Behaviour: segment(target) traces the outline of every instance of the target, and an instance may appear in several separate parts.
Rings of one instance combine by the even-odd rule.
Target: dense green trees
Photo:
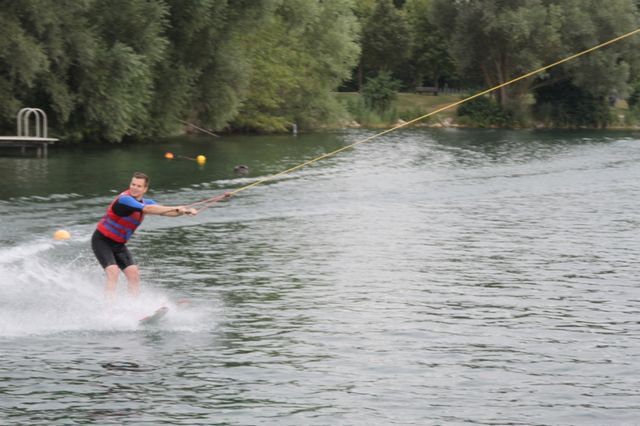
[[[346,115],[331,93],[350,76],[351,70],[358,59],[360,51],[357,41],[359,27],[348,2],[341,0],[325,0],[321,2],[311,2],[307,0],[288,0],[276,5],[258,30],[244,34],[245,45],[251,59],[252,69],[246,99],[235,118],[231,122],[232,128],[283,131],[294,123],[307,128],[317,126]]]
[[[391,71],[407,91],[419,85],[491,88],[511,80],[528,72],[640,27],[637,0],[612,0],[605,5],[597,0],[408,0],[401,2],[386,0],[358,0],[361,19],[367,27],[362,36],[363,54],[361,75],[373,77],[383,69]],[[492,103],[500,122],[509,117],[517,124],[527,115],[533,98],[537,117],[548,123],[566,126],[579,125],[607,125],[607,102],[612,97],[627,97],[633,84],[637,85],[640,68],[638,57],[640,36],[636,36],[528,79],[504,87],[492,93],[496,104]],[[395,51],[386,44],[389,40],[393,40]],[[401,61],[396,60],[404,54],[408,55]]]
[[[530,70],[536,69],[546,62],[550,52],[557,51],[558,40],[555,36],[560,25],[554,14],[549,14],[542,0],[517,0],[499,1],[493,0],[453,1],[435,0],[435,14],[439,27],[452,29],[448,35],[451,45],[450,52],[454,59],[461,74],[480,73],[484,87],[492,87],[510,80]],[[530,81],[524,81],[502,88],[496,92],[496,98],[501,105],[507,105],[526,91]]]
[[[410,47],[409,58],[403,71],[399,73],[409,88],[425,85],[432,86],[441,86],[445,84],[456,82],[457,78],[454,62],[449,52],[450,47],[445,33],[448,27],[444,25],[444,31],[435,25],[433,6],[431,0],[407,0],[404,7],[409,25],[409,43]]]
[[[168,41],[166,58],[157,65],[155,76],[156,91],[150,112],[150,128],[147,134],[164,134],[182,126],[183,121],[194,122],[216,130],[224,128],[237,114],[246,97],[252,72],[252,58],[251,45],[247,35],[261,30],[266,24],[276,2],[271,0],[243,0],[231,1],[209,0],[166,0],[168,7],[168,20],[165,36]]]
[[[448,38],[451,44],[450,52],[456,63],[459,73],[472,75],[479,71],[482,85],[487,88],[506,82],[529,71],[558,60],[640,27],[637,4],[632,0],[610,0],[606,5],[596,0],[434,0],[434,17],[440,28],[452,28]],[[552,69],[536,78],[527,79],[493,92],[498,104],[517,116],[527,101],[525,95],[533,92],[536,96],[536,110],[545,121],[562,125],[606,125],[606,101],[611,96],[627,97],[632,76],[639,72],[638,53],[640,38],[634,37]],[[555,120],[554,114],[568,108],[574,111],[561,114],[563,119]],[[567,105],[567,96],[574,100]]]
[[[365,81],[372,82],[365,91],[373,109],[386,105],[374,90],[378,81],[386,89],[413,90],[415,86],[490,87],[640,26],[637,0],[609,0],[606,5],[596,0],[83,0],[0,0],[0,126],[4,133],[14,132],[16,111],[25,106],[42,107],[48,112],[53,132],[69,140],[96,140],[119,141],[127,137],[153,137],[179,132],[188,121],[213,130],[286,131],[294,122],[303,128],[319,127],[346,115],[331,93],[341,86],[362,89]],[[492,107],[501,118],[516,117],[533,103],[533,111],[546,122],[561,125],[607,125],[606,103],[613,97],[630,97],[635,108],[640,78],[640,36],[636,36],[495,92]],[[469,111],[483,115],[482,101]]]
[[[318,125],[344,113],[331,94],[349,75],[359,56],[359,25],[346,0],[312,2],[301,0],[83,0],[0,0],[0,126],[6,131],[13,131],[16,112],[23,106],[43,107],[47,110],[53,130],[67,139],[118,141],[127,136],[144,137],[171,134],[190,121],[212,129],[236,128],[260,131],[283,130],[294,122],[307,126]]]
[[[640,63],[639,58],[640,38],[635,36],[591,53],[575,61],[554,69],[534,80],[532,88],[536,98],[535,110],[539,118],[551,124],[563,126],[606,126],[610,120],[607,103],[616,98],[627,98],[630,94],[634,82],[640,75]],[[625,0],[611,0],[604,8],[602,3],[595,0],[565,0],[557,4],[559,20],[561,24],[557,36],[560,41],[558,49],[560,56],[565,56],[639,27],[638,10],[634,2]]]
[[[18,1],[3,0],[0,4],[3,12],[0,16],[0,27],[5,31],[0,38],[2,45],[0,56],[1,117],[3,128],[14,128],[13,119],[20,106],[40,106],[49,112],[50,123],[58,133],[64,133],[67,138],[96,138],[108,140],[118,140],[128,134],[139,134],[149,119],[149,107],[154,95],[154,66],[163,59],[168,42],[162,35],[166,25],[167,8],[163,3],[140,0],[124,0],[109,2],[68,0],[64,1],[32,0]]]

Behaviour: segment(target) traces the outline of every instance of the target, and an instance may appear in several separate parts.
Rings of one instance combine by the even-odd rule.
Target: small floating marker
[[[164,158],[170,160],[174,159],[174,154],[170,152],[167,152],[164,154]]]
[[[234,172],[238,175],[244,176],[248,175],[249,171],[249,167],[246,165],[238,165],[234,167]]]
[[[196,157],[196,161],[198,165],[204,165],[206,162],[206,157],[203,155],[199,155]]]
[[[64,230],[58,230],[54,232],[53,238],[57,241],[65,241],[70,239],[70,234],[68,231]]]

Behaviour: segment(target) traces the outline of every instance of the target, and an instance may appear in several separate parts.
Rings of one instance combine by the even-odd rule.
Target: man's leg
[[[104,269],[106,277],[105,296],[108,302],[111,303],[115,302],[119,268],[114,253],[114,242],[112,242],[102,235],[96,230],[92,237],[91,243],[92,249],[96,257],[100,264]]]
[[[118,281],[119,267],[116,265],[110,265],[104,268],[106,276],[107,282],[106,280],[105,295],[108,302],[114,302],[116,297],[117,281]]]
[[[138,296],[140,291],[139,286],[140,281],[139,272],[137,265],[133,265],[126,267],[123,271],[128,281],[128,292],[130,296],[134,298]]]

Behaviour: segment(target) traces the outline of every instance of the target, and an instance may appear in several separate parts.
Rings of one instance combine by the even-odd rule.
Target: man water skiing
[[[119,270],[122,270],[128,282],[128,292],[130,296],[135,297],[139,294],[139,270],[126,246],[127,242],[138,226],[142,223],[145,214],[169,216],[174,217],[185,215],[197,215],[197,210],[183,206],[161,206],[154,201],[143,197],[149,188],[149,177],[143,173],[135,172],[132,178],[128,189],[120,194],[109,206],[105,215],[97,225],[97,228],[92,237],[91,243],[94,254],[105,271],[106,277],[105,295],[110,302],[115,300]]]

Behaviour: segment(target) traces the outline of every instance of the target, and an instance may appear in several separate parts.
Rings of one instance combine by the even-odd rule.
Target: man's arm
[[[174,217],[185,215],[197,215],[197,210],[183,206],[164,206],[156,204],[150,204],[144,206],[142,210],[144,214],[158,215]]]

